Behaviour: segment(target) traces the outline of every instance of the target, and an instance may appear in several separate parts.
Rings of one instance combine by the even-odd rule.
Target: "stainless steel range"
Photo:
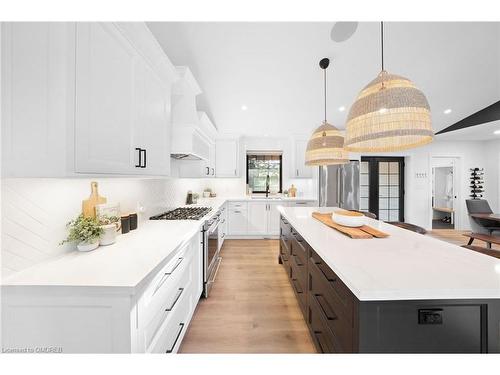
[[[220,251],[219,236],[220,211],[218,211],[208,220],[206,220],[202,227],[203,271],[203,293],[204,297],[208,297],[211,288],[215,280],[220,263],[222,259],[219,255]],[[181,207],[150,217],[150,220],[200,220],[208,214],[213,209],[209,207]]]

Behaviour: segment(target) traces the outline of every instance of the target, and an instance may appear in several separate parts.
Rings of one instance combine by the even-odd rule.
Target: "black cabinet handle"
[[[142,168],[142,150],[143,149],[135,147],[137,148],[134,149],[139,152],[138,156],[139,156],[138,164],[135,165],[136,168]]]
[[[142,150],[144,153],[143,166],[142,164],[141,168],[146,168],[147,164],[147,151],[146,149],[142,149]]]
[[[206,167],[207,170],[206,175],[209,175],[210,173],[210,168],[208,167]]]
[[[175,306],[177,302],[181,296],[184,290],[184,288],[179,288],[177,294],[174,299],[170,307],[166,308],[166,310],[164,311],[168,312],[172,311]]]
[[[179,326],[179,330],[173,343],[170,349],[167,349],[166,353],[172,353],[182,332],[185,324],[184,323],[180,323]]]
[[[215,170],[216,169],[212,168],[212,176],[216,175],[215,174]]]

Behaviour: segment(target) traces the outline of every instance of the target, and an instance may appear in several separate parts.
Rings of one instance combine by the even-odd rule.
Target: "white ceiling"
[[[330,32],[334,23],[228,23],[205,22],[185,23],[160,22],[147,24],[169,57],[175,65],[188,65],[204,91],[198,99],[199,109],[207,112],[220,131],[248,135],[308,134],[321,123],[323,116],[322,72],[318,65],[320,58],[329,57],[332,61],[328,70],[328,121],[340,128],[344,128],[347,114],[360,89],[380,72],[380,39],[378,23],[360,23],[354,35],[345,42],[337,43],[330,40]],[[500,99],[500,23],[471,23],[442,22],[438,23],[385,23],[385,63],[387,71],[408,77],[424,92],[431,106],[434,131],[440,130]],[[453,111],[447,115],[442,112],[450,107]],[[337,109],[341,106],[347,107],[343,113]],[[241,111],[241,105],[247,106],[249,110]]]

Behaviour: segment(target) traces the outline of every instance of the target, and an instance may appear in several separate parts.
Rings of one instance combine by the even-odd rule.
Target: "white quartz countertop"
[[[415,233],[380,221],[367,218],[367,224],[389,234],[389,238],[377,239],[352,239],[323,224],[312,217],[312,211],[332,212],[335,208],[301,207],[279,207],[280,212],[306,241],[342,280],[359,300],[366,301],[379,300],[452,299],[500,298],[500,260],[428,236]]]
[[[117,242],[108,246],[102,246],[92,252],[82,252],[74,251],[16,273],[2,280],[2,286],[31,286],[98,287],[104,291],[110,288],[133,294],[166,263],[170,260],[176,250],[199,232],[205,220],[211,217],[221,205],[225,203],[225,199],[214,198],[202,203],[213,208],[202,220],[147,220],[140,223],[138,229],[122,235],[117,236]]]

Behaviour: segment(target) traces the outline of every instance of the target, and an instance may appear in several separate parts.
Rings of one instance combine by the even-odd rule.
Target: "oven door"
[[[218,269],[221,259],[219,255],[219,226],[220,220],[218,216],[212,221],[209,227],[205,233],[205,241],[204,245],[205,249],[204,282],[205,282],[204,293],[205,297],[207,297],[210,289],[215,280]]]

